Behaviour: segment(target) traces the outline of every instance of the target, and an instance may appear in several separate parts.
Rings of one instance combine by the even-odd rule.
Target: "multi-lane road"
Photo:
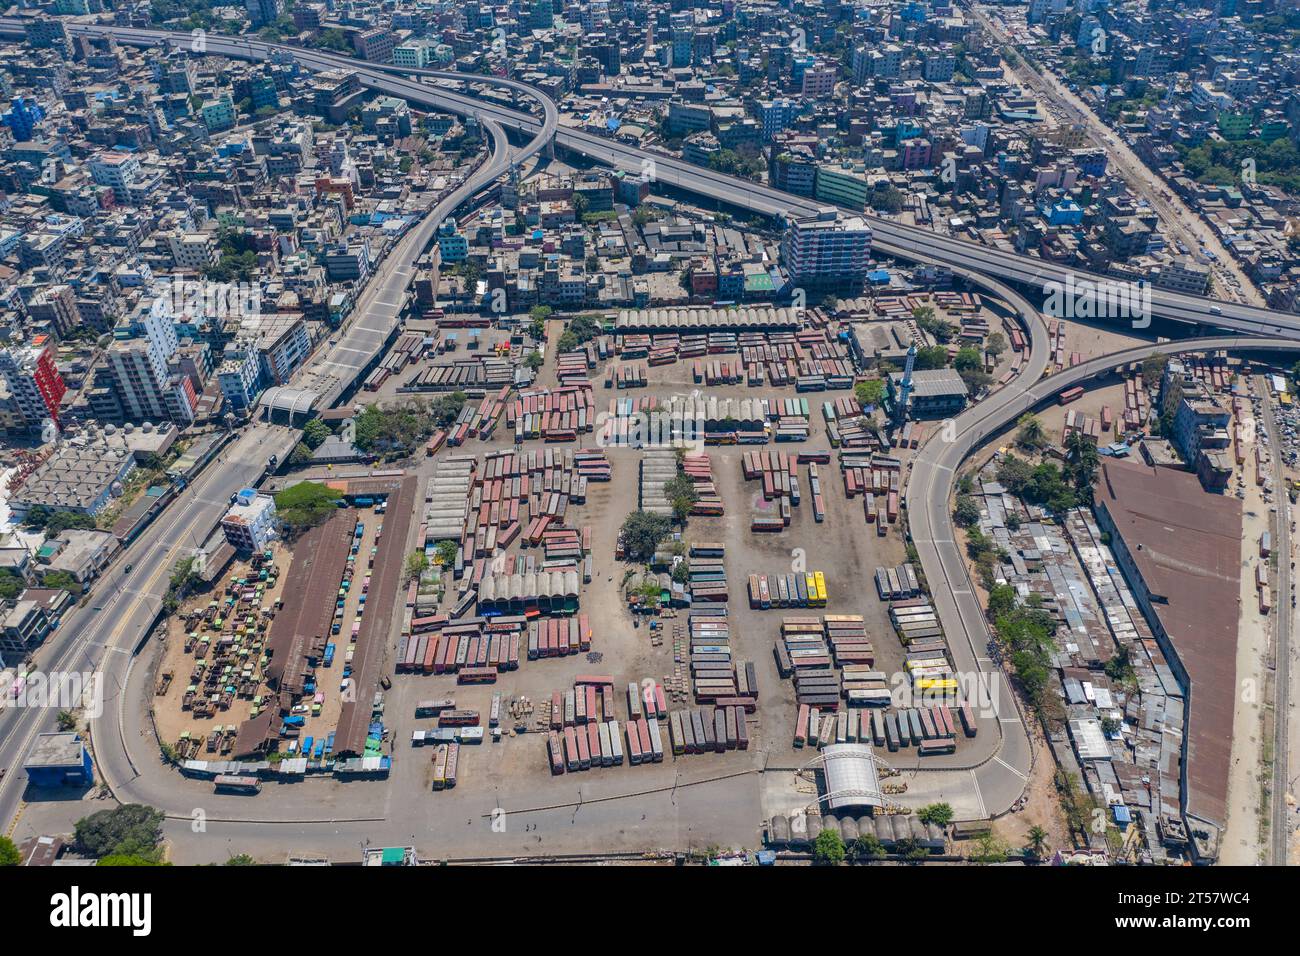
[[[415,262],[429,245],[443,221],[463,203],[507,172],[512,161],[512,153],[504,131],[494,120],[484,117],[481,122],[493,145],[491,153],[464,182],[444,196],[390,251],[366,285],[344,334],[318,356],[294,381],[294,386],[316,393],[319,407],[331,407],[343,396],[379,354],[398,324],[415,270]]]
[[[986,11],[973,1],[964,4],[972,17],[986,28],[997,42],[1014,48],[1022,60],[1012,69],[1016,76],[1052,110],[1058,111],[1065,120],[1082,126],[1107,153],[1115,170],[1131,190],[1159,214],[1170,234],[1183,242],[1190,255],[1202,245],[1215,256],[1203,258],[1219,281],[1216,291],[1226,293],[1226,298],[1258,304],[1264,300],[1207,224],[1199,220],[1169,189],[1164,179],[1153,175],[1151,170],[1128,146],[1121,137],[1112,132],[1097,114],[1066,88],[1050,68],[1039,65],[1025,47],[1017,45],[1002,21],[1003,12]]]
[[[106,698],[102,715],[90,721],[101,774],[112,783],[130,780],[139,772],[129,756],[123,735],[129,732],[118,691],[125,686],[135,647],[156,618],[175,563],[204,541],[228,506],[231,491],[254,483],[262,476],[271,454],[283,462],[298,440],[298,431],[258,422],[248,427],[129,549],[129,554],[95,585],[87,600],[68,615],[35,658],[39,670],[45,673],[97,674]],[[319,392],[330,404],[343,394],[381,349],[398,320],[413,272],[413,264],[446,216],[506,171],[513,156],[503,129],[489,117],[481,119],[493,150],[465,181],[442,198],[397,245],[368,284],[341,339],[323,349],[293,384]],[[0,768],[19,767],[37,733],[53,729],[55,710],[45,708],[0,710]],[[5,831],[22,797],[22,774],[12,772],[0,780],[0,833]],[[546,144],[540,140],[520,151],[533,155]],[[133,566],[129,576],[117,570],[129,561]]]
[[[231,492],[258,481],[271,455],[284,459],[297,441],[299,432],[272,426],[253,427],[225,448],[187,490],[133,544],[127,556],[112,565],[84,603],[68,613],[36,657],[37,668],[46,675],[100,673],[105,717],[91,723],[95,734],[124,732],[116,717],[120,691],[135,648],[157,616],[175,564],[203,543],[228,505]],[[19,804],[26,778],[19,770],[36,734],[54,729],[57,707],[15,708],[0,709],[0,766],[10,770],[0,782],[0,833],[5,832]],[[122,571],[127,560],[134,565],[129,574]]]
[[[974,772],[989,812],[999,812],[1017,798],[1032,762],[1029,740],[1001,671],[986,656],[988,630],[955,540],[948,503],[958,466],[976,448],[1056,392],[1158,351],[1171,353],[1210,348],[1295,349],[1294,342],[1223,337],[1139,347],[1094,360],[1040,380],[1050,350],[1035,306],[996,279],[1041,287],[1044,282],[1065,282],[1067,271],[1042,260],[1011,254],[870,216],[879,250],[903,258],[943,263],[1007,301],[1026,320],[1031,352],[1018,380],[957,417],[954,430],[932,438],[915,460],[907,494],[910,527],[927,577],[934,589],[944,621],[957,623],[967,640],[952,643],[959,669],[983,673],[998,692],[999,752]],[[494,102],[392,74],[418,73],[298,48],[213,35],[205,52],[250,59],[290,54],[308,69],[345,68],[357,72],[363,85],[422,104],[480,118],[495,142],[492,157],[423,220],[391,255],[369,287],[353,326],[298,382],[333,402],[377,355],[401,309],[413,259],[427,245],[442,218],[505,169],[504,126],[532,137],[517,157],[520,162],[554,142],[600,161],[726,204],[773,216],[813,214],[817,203],[588,134],[558,128],[554,104],[525,85],[492,77],[423,71],[432,80],[505,86],[541,102],[542,119]],[[231,489],[255,479],[269,453],[286,454],[296,435],[262,426],[250,430],[134,549],[138,589],[118,588],[111,598],[70,615],[51,653],[50,669],[93,668],[98,657],[110,688],[126,685],[134,646],[154,618],[167,575],[186,546],[213,527]],[[1300,321],[1260,309],[1153,291],[1152,311],[1167,319],[1300,339]],[[131,761],[122,714],[112,706],[92,725],[108,778],[122,786],[151,771]],[[0,766],[16,766],[45,720],[21,713],[0,719]],[[114,35],[121,42],[143,45],[189,41],[189,35],[69,22],[70,31]],[[12,778],[8,790],[0,784],[0,819],[8,820],[18,796]],[[0,20],[0,34],[21,30],[20,21]],[[151,797],[164,798],[165,788],[145,786]]]
[[[1273,492],[1277,503],[1273,525],[1275,552],[1278,556],[1277,607],[1273,654],[1274,667],[1273,756],[1269,786],[1270,801],[1269,852],[1271,865],[1288,866],[1291,841],[1290,806],[1286,800],[1289,791],[1291,699],[1291,629],[1295,611],[1292,604],[1294,583],[1291,557],[1293,553],[1290,518],[1293,509],[1288,500],[1284,448],[1267,382],[1260,380],[1263,398],[1261,414],[1268,440],[1273,476]]]

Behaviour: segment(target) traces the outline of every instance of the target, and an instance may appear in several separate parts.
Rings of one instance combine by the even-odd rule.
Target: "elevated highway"
[[[684,162],[678,158],[632,147],[606,138],[558,126],[558,114],[548,97],[526,84],[504,78],[440,71],[406,69],[288,45],[207,33],[203,52],[250,60],[291,57],[309,70],[345,69],[355,72],[363,85],[412,102],[465,115],[481,112],[508,128],[534,136],[519,158],[525,160],[550,142],[603,163],[738,208],[767,216],[800,216],[813,214],[822,203]],[[875,234],[875,246],[886,253],[907,258],[918,256],[1031,287],[1064,286],[1070,279],[1112,284],[1115,279],[1059,265],[1046,260],[1010,253],[876,216],[865,215]],[[1150,293],[1152,314],[1159,318],[1240,333],[1300,339],[1300,318],[1268,309],[1154,289]],[[169,45],[188,50],[193,39],[190,34],[68,21],[66,26],[71,34],[111,35],[120,42],[140,46]],[[497,86],[542,102],[543,119],[491,101],[406,78],[413,76],[434,81]],[[0,35],[21,35],[23,21],[17,18],[0,18]]]

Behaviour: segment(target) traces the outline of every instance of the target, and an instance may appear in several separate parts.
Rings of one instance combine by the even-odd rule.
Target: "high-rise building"
[[[28,304],[28,313],[33,323],[40,325],[47,324],[50,330],[61,339],[67,337],[84,324],[77,304],[75,292],[66,283],[40,290]]]
[[[0,350],[0,378],[4,379],[15,404],[22,414],[26,431],[39,431],[45,421],[49,420],[58,426],[60,403],[66,391],[66,386],[55,364],[52,338],[42,335],[36,337],[30,346]]]
[[[815,216],[791,219],[784,236],[781,250],[782,262],[794,284],[817,287],[859,288],[867,275],[872,240],[871,229],[863,217],[841,215],[834,207],[822,207]]]
[[[282,9],[280,0],[244,0],[244,5],[253,27],[259,27],[273,22],[279,18]]]
[[[172,419],[183,426],[192,420],[193,401],[186,403],[183,395],[173,395],[174,387],[168,364],[179,346],[170,317],[163,308],[141,308],[130,324],[116,332],[117,337],[107,351],[108,367],[113,378],[122,418],[127,421],[139,422]],[[177,385],[183,392],[189,382],[183,376]]]

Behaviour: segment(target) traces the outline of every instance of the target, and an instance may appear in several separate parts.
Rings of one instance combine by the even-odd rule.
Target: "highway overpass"
[[[307,69],[346,69],[356,72],[364,86],[423,105],[464,115],[483,114],[510,128],[535,136],[553,127],[555,144],[605,164],[640,175],[647,170],[654,180],[734,207],[773,217],[810,215],[824,204],[690,164],[677,158],[635,148],[613,140],[554,125],[548,98],[525,84],[501,78],[471,74],[408,70],[284,44],[210,34],[205,36],[206,53],[253,60],[290,55]],[[1043,259],[1014,254],[867,214],[875,235],[875,245],[883,252],[905,258],[920,256],[951,266],[967,268],[1007,281],[1040,288],[1048,282],[1064,286],[1070,276],[1100,283],[1113,282],[1113,278],[1064,267]],[[1151,306],[1154,317],[1240,333],[1300,339],[1300,317],[1251,306],[1152,289]],[[405,78],[417,75],[429,80],[496,86],[539,99],[546,114],[542,119],[491,101]],[[167,43],[189,50],[191,34],[68,21],[69,32],[113,36],[120,42],[144,47]],[[22,32],[22,19],[0,17],[0,35],[16,36]],[[538,148],[550,141],[549,137],[529,145]]]

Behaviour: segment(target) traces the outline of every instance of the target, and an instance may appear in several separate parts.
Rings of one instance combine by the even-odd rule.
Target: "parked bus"
[[[1085,389],[1081,386],[1076,386],[1063,391],[1058,396],[1058,404],[1064,406],[1082,397]]]
[[[219,775],[214,778],[215,792],[242,795],[255,795],[261,792],[261,782],[257,777],[238,775]]]

